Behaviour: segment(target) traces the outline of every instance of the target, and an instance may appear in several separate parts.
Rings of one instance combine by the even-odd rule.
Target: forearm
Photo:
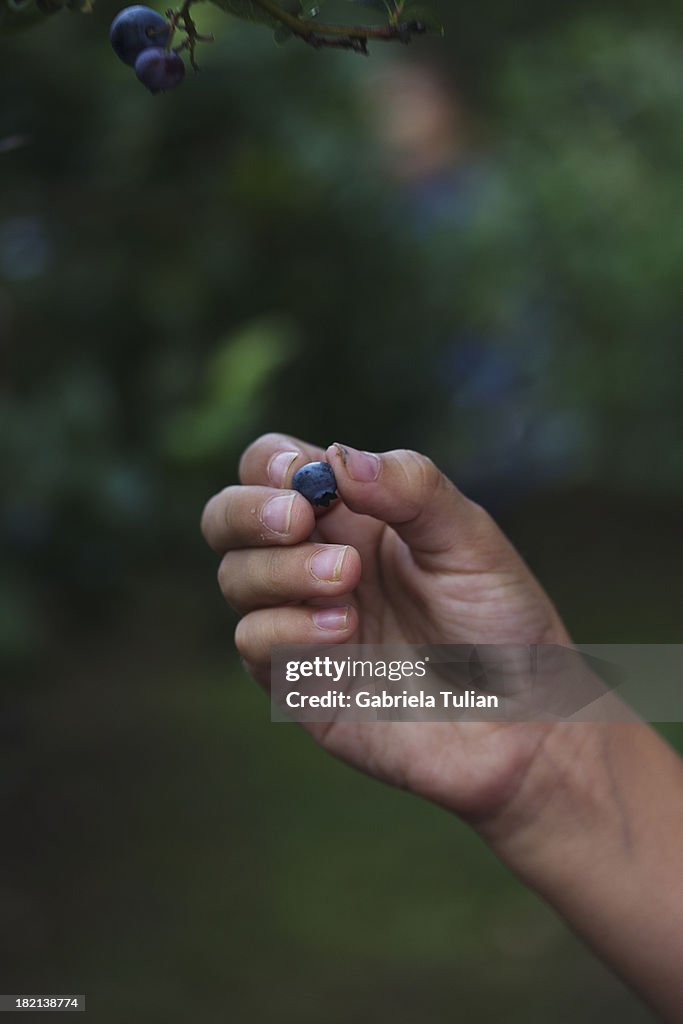
[[[504,813],[478,826],[478,830],[522,880],[542,895],[617,973],[667,1021],[683,1022],[683,761],[644,723],[613,724],[565,723],[549,727],[539,753],[516,795]]]

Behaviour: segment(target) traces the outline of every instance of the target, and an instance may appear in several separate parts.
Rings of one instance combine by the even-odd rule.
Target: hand
[[[275,644],[356,642],[361,643],[568,643],[568,636],[551,602],[511,544],[484,510],[463,496],[428,458],[408,450],[372,455],[336,444],[325,451],[285,435],[271,434],[260,438],[245,451],[240,466],[241,486],[229,487],[207,503],[201,525],[208,543],[223,556],[218,576],[225,599],[243,616],[236,630],[236,644],[247,667],[265,686],[269,681],[271,647]],[[410,789],[475,820],[498,814],[511,801],[550,728],[542,724],[342,723],[306,726],[329,751],[390,783]],[[287,487],[298,467],[324,457],[333,465],[341,500],[317,518],[308,501]]]
[[[488,515],[465,497],[425,457],[405,450],[370,456],[339,445],[323,450],[282,435],[271,433],[246,450],[240,465],[241,486],[229,487],[208,502],[201,522],[205,538],[223,556],[218,578],[225,597],[243,616],[236,630],[236,644],[251,673],[267,686],[272,644],[319,643],[568,643],[567,633],[542,588]],[[668,1022],[683,1021],[683,889],[681,885],[683,839],[683,767],[679,758],[645,722],[518,723],[346,722],[305,726],[323,747],[362,770],[444,805],[470,821],[497,853],[526,883],[538,891]],[[325,457],[333,464],[341,501],[318,517],[303,497],[286,488],[299,466]]]

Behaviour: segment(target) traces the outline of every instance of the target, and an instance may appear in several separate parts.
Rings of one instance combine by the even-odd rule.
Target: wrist
[[[564,722],[543,726],[536,751],[516,789],[507,802],[492,816],[477,823],[474,827],[502,860],[527,881],[536,883],[546,875],[572,871],[576,864],[587,857],[587,847],[620,847],[627,826],[623,802],[616,798],[614,784],[615,758],[629,741],[631,746],[640,739],[641,731],[651,732],[644,723],[630,723],[626,726],[592,722]]]
[[[564,916],[570,925],[668,1021],[683,1020],[683,977],[679,971],[683,946],[683,891],[679,883],[683,873],[683,761],[646,723],[572,723],[549,726],[533,762],[517,793],[499,815],[476,826],[479,832],[504,862]]]

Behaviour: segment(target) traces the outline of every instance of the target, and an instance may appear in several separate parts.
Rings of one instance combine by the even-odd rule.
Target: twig
[[[199,70],[199,66],[196,61],[195,50],[197,42],[210,42],[214,41],[213,35],[200,35],[197,31],[196,26],[190,14],[190,8],[194,0],[184,0],[181,8],[176,11],[171,9],[167,13],[170,31],[166,49],[170,51],[174,34],[182,22],[182,27],[186,34],[185,40],[176,48],[176,52],[187,50],[191,66],[195,72]]]
[[[330,47],[348,49],[367,55],[367,43],[370,38],[385,42],[398,41],[405,44],[410,42],[411,36],[423,34],[427,31],[427,26],[419,21],[412,21],[401,24],[381,26],[351,26],[324,24],[305,20],[282,9],[275,0],[254,0],[260,7],[273,18],[288,28],[294,35],[315,48]]]

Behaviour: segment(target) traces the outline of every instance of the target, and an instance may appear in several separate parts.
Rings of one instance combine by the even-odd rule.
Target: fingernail
[[[324,608],[318,610],[313,613],[313,620],[316,626],[321,629],[331,631],[341,631],[347,629],[349,608]]]
[[[310,571],[317,580],[328,582],[337,582],[341,577],[342,567],[348,548],[344,547],[330,547],[318,550],[312,557],[310,563]]]
[[[372,482],[378,479],[381,467],[380,459],[377,455],[364,451],[360,451],[348,446],[335,443],[337,451],[351,479],[357,482]]]
[[[273,486],[280,487],[284,484],[289,469],[300,453],[296,451],[283,451],[275,454],[271,459],[268,466],[268,477]]]
[[[266,527],[272,531],[279,534],[287,534],[290,528],[292,507],[296,496],[295,494],[282,494],[269,499],[262,509],[261,516],[261,520]]]

